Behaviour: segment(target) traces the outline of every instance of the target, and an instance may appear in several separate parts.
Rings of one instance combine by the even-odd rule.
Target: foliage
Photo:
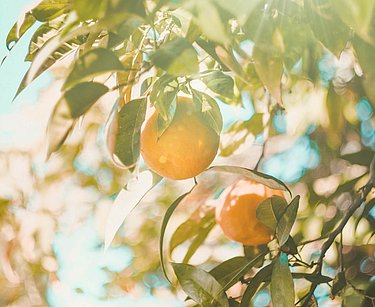
[[[147,171],[140,162],[140,129],[148,111],[154,106],[159,111],[160,135],[167,129],[174,116],[177,95],[189,95],[207,124],[222,138],[220,155],[226,162],[249,143],[249,137],[261,142],[262,152],[251,168],[225,165],[212,167],[197,177],[193,190],[179,197],[167,210],[162,223],[160,237],[161,266],[166,274],[170,268],[165,261],[164,238],[169,223],[177,209],[193,197],[199,198],[199,208],[177,228],[170,244],[171,258],[179,247],[188,245],[181,263],[170,262],[179,283],[190,299],[203,306],[249,306],[259,290],[269,288],[274,306],[317,305],[316,289],[321,283],[331,286],[331,297],[353,307],[374,300],[372,276],[375,270],[365,270],[362,263],[373,262],[374,203],[371,194],[375,181],[373,154],[375,145],[373,111],[375,104],[374,84],[375,80],[375,34],[374,1],[310,0],[244,1],[204,0],[159,1],[123,0],[44,0],[25,13],[9,32],[6,42],[9,51],[35,23],[39,25],[31,39],[25,60],[30,62],[30,68],[21,82],[17,95],[41,74],[68,58],[70,66],[61,90],[61,96],[52,113],[47,136],[49,141],[48,156],[66,151],[69,145],[64,145],[81,119],[90,116],[99,101],[115,93],[118,101],[108,101],[113,108],[106,125],[110,133],[110,154],[115,163],[126,169],[123,173],[132,179],[120,193],[110,214],[105,245],[109,246],[125,218],[151,188],[160,182],[161,178]],[[213,266],[217,260],[209,259],[205,266],[198,267],[188,263],[208,239],[214,227],[211,210],[205,208],[228,183],[228,178],[247,177],[270,187],[292,192],[292,200],[279,206],[273,206],[281,199],[269,198],[258,208],[257,217],[275,232],[275,240],[249,255],[249,247],[244,247],[244,255],[234,257]],[[298,178],[287,180],[266,174],[271,158],[286,151],[271,146],[274,140],[294,140],[305,137],[319,150],[320,162],[305,168]],[[222,113],[227,106],[245,109],[248,96],[254,111],[251,117],[224,123]],[[345,241],[344,228],[349,223],[362,223],[364,231]],[[119,180],[108,193],[118,193],[122,186]],[[329,249],[337,251],[334,259],[324,259]],[[217,180],[211,185],[205,183],[205,177],[211,175]],[[315,227],[322,232],[312,238],[308,232]],[[236,297],[230,294],[237,285],[241,289]],[[122,203],[123,197],[132,198],[127,207]],[[334,270],[328,277],[328,266]],[[154,262],[148,269],[156,270]],[[8,199],[0,200],[8,206]],[[287,123],[281,128],[280,120]]]

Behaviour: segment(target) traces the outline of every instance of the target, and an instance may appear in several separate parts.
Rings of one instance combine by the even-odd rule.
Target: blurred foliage
[[[55,233],[67,230],[91,216],[101,217],[99,231],[106,245],[129,245],[135,254],[132,264],[121,272],[114,273],[108,287],[124,293],[133,291],[141,281],[151,289],[166,287],[149,281],[153,273],[162,281],[162,272],[156,251],[159,246],[162,257],[164,236],[168,239],[172,266],[162,260],[163,268],[172,281],[172,291],[181,297],[175,286],[177,281],[189,297],[186,303],[207,306],[259,306],[260,295],[270,292],[273,306],[325,306],[329,301],[347,306],[369,306],[374,303],[375,249],[374,245],[375,213],[372,189],[375,181],[374,151],[375,145],[374,113],[375,99],[375,29],[374,0],[279,0],[275,1],[169,0],[43,0],[22,15],[9,32],[5,43],[10,51],[29,29],[36,25],[25,59],[31,66],[20,84],[17,95],[46,70],[60,67],[64,72],[60,98],[52,112],[47,135],[49,160],[46,171],[38,173],[32,153],[3,152],[0,160],[3,180],[9,186],[0,192],[2,264],[0,304],[24,306],[43,304],[47,287],[61,278],[52,247]],[[151,106],[159,111],[159,137],[167,129],[174,116],[177,95],[189,95],[208,125],[221,135],[220,151],[216,162],[229,165],[214,167],[202,173],[193,187],[191,182],[165,182],[148,175],[147,168],[140,159],[139,140],[141,126]],[[232,182],[243,176],[275,188],[288,190],[284,182],[289,184],[294,199],[283,204],[283,212],[276,210],[271,199],[258,212],[258,218],[275,230],[275,239],[266,246],[238,249],[239,245],[225,240],[213,221],[213,207],[220,192]],[[72,191],[64,192],[61,186],[67,182],[83,191],[95,191],[97,196],[86,203]],[[136,196],[129,208],[120,196],[125,194]],[[66,193],[71,195],[77,206],[71,209]],[[103,223],[102,207],[109,219]],[[190,189],[188,193],[174,201],[179,194]],[[119,228],[129,213],[125,228]],[[107,205],[118,195],[115,205]]]

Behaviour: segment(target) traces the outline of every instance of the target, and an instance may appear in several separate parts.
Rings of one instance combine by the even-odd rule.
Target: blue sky
[[[38,93],[41,88],[47,84],[50,79],[48,73],[44,75],[34,83],[27,89],[12,103],[12,100],[15,94],[24,74],[29,66],[29,63],[23,62],[28,46],[28,41],[30,40],[33,29],[39,25],[34,25],[17,44],[11,51],[8,57],[0,68],[0,89],[1,93],[0,104],[0,114],[3,113],[16,112],[21,107],[27,104],[35,103],[38,97]],[[9,53],[5,43],[8,32],[27,6],[29,6],[32,1],[28,0],[18,0],[14,1],[10,0],[0,1],[0,11],[3,12],[1,19],[0,36],[0,53],[1,59]]]

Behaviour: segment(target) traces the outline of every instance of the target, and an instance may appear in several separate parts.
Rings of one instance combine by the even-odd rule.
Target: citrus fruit
[[[178,97],[176,107],[176,111],[172,121],[159,138],[157,133],[158,125],[158,114],[156,110],[146,122],[143,130],[141,134],[141,152],[144,160],[152,170],[164,177],[177,180],[190,178],[199,174],[209,166],[215,157],[218,149],[220,137],[213,129],[206,124],[200,115],[196,110],[191,99],[184,97]]]
[[[260,183],[242,179],[225,189],[218,199],[218,204],[216,208],[216,220],[227,237],[232,240],[247,245],[259,245],[268,243],[271,239],[272,234],[272,230],[267,227],[256,218],[256,208],[266,199],[275,195],[283,197],[282,191],[278,190],[274,190]]]

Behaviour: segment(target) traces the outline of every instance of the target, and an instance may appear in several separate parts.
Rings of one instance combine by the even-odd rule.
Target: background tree
[[[182,288],[188,296],[185,304],[209,306],[261,306],[269,304],[271,296],[273,306],[303,306],[328,304],[328,300],[348,306],[374,305],[374,203],[372,191],[375,180],[375,164],[372,160],[375,141],[373,112],[375,93],[372,84],[375,80],[375,34],[374,1],[312,0],[247,1],[195,0],[176,1],[70,0],[43,0],[23,15],[10,31],[6,43],[10,50],[31,27],[34,31],[25,60],[31,63],[16,96],[47,69],[62,69],[61,97],[54,107],[48,126],[48,170],[36,181],[34,189],[42,195],[65,174],[77,186],[90,187],[106,200],[118,193],[113,205],[102,205],[110,210],[103,235],[106,249],[111,250],[111,243],[132,245],[135,257],[132,274],[123,270],[111,280],[110,287],[127,291],[152,273],[170,279],[173,291]],[[197,114],[212,131],[221,137],[219,153],[213,166],[191,180],[179,182],[163,180],[140,160],[141,127],[152,106],[157,110],[157,136],[162,138],[178,114],[178,96],[189,96]],[[31,258],[25,255],[22,226],[14,212],[21,207],[30,213],[29,195],[20,189],[10,197],[2,194],[2,231],[9,234],[2,239],[6,257],[3,267],[4,278],[11,282],[18,276],[18,293],[4,293],[4,303],[25,296],[30,300],[28,277],[34,275],[34,288],[43,294],[53,281],[62,278],[52,260],[60,255],[51,249],[51,239]],[[214,207],[221,201],[220,192],[243,178],[272,189],[285,191],[285,199],[268,195],[255,211],[256,218],[270,229],[275,238],[268,245],[242,246],[227,240],[216,225]],[[68,208],[38,207],[38,217],[43,214],[51,221],[48,232],[53,234],[64,226],[59,216]],[[144,197],[143,204],[129,220],[137,224],[135,233],[117,233],[125,219]],[[33,231],[35,243],[44,230],[37,227]],[[219,255],[220,247],[227,247],[230,258]],[[87,209],[100,216],[96,206]],[[155,250],[159,246],[161,269]],[[35,167],[27,172],[35,179]],[[163,247],[169,242],[169,256]],[[104,154],[105,141],[110,154]],[[3,161],[14,159],[10,154]],[[22,268],[17,272],[12,264]]]

